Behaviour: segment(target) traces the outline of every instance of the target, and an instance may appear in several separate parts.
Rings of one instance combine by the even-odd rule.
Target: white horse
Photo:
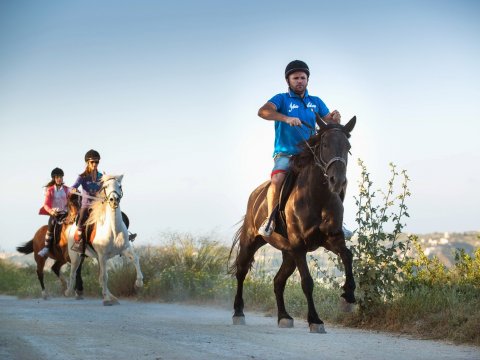
[[[97,258],[99,266],[99,281],[102,288],[103,301],[103,305],[109,305],[118,304],[118,299],[110,293],[107,284],[108,280],[107,265],[107,260],[117,255],[122,255],[131,260],[135,265],[137,277],[136,278],[135,286],[139,287],[143,287],[143,276],[141,271],[138,257],[135,253],[130,243],[127,228],[123,221],[119,204],[123,194],[121,184],[123,176],[103,175],[101,181],[103,186],[99,192],[102,196],[92,204],[92,210],[86,224],[95,224],[96,228],[92,244],[94,251],[92,251],[88,245],[86,248],[86,255]],[[76,225],[73,225],[66,230],[66,234],[68,241],[68,251],[71,262],[71,268],[69,284],[65,294],[67,296],[73,296],[76,273],[81,263],[81,254],[71,250],[74,240],[74,236],[76,229]]]

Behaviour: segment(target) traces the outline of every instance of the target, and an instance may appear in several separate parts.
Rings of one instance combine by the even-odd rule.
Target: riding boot
[[[274,220],[269,217],[267,217],[258,230],[258,234],[265,237],[270,237],[272,234],[275,228],[275,224]]]
[[[47,247],[45,247],[39,251],[38,254],[39,256],[43,257],[47,257],[49,252],[49,248]]]
[[[39,256],[44,257],[48,256],[48,254],[50,249],[50,245],[52,242],[52,237],[51,233],[47,231],[45,239],[45,247],[38,252],[38,254]]]

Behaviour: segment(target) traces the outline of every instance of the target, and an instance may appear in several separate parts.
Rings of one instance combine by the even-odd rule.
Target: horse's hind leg
[[[83,281],[81,273],[82,273],[82,268],[85,258],[84,256],[81,256],[79,265],[76,271],[75,278],[75,296],[76,300],[83,300]]]
[[[44,257],[36,256],[37,269],[36,270],[37,276],[41,286],[42,290],[42,297],[44,300],[48,299],[48,295],[45,288],[44,283],[44,271],[45,261]]]
[[[123,255],[133,262],[134,266],[135,266],[137,278],[136,279],[135,286],[139,288],[144,286],[143,285],[143,274],[142,274],[138,257],[131,246],[130,246],[123,250],[122,255]]]
[[[240,240],[239,245],[239,252],[235,261],[237,285],[237,290],[234,302],[234,310],[233,321],[234,325],[245,324],[245,318],[243,310],[244,309],[243,292],[243,284],[246,276],[253,262],[255,252],[262,246],[266,244],[262,237],[253,237],[251,238],[245,238],[245,241]]]
[[[285,308],[284,297],[284,291],[287,280],[292,274],[295,270],[296,266],[295,262],[292,256],[288,252],[282,251],[283,261],[281,266],[274,279],[274,290],[277,304],[278,314],[278,326],[282,328],[289,328],[293,327],[293,319],[287,312]]]
[[[302,289],[306,297],[308,306],[308,315],[307,319],[310,327],[310,332],[321,333],[325,333],[323,322],[319,317],[316,311],[314,304],[313,297],[313,293],[314,283],[309,271],[305,252],[295,254],[295,261],[301,277],[301,281]]]

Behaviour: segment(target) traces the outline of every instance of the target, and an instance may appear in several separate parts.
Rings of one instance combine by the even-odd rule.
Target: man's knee
[[[285,173],[277,173],[273,175],[271,179],[271,184],[276,187],[277,187],[281,186],[285,178]]]

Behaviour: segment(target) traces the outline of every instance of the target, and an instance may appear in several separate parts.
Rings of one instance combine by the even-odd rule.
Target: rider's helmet
[[[96,150],[90,149],[85,155],[85,160],[86,162],[90,160],[100,160],[100,155]]]
[[[51,173],[51,177],[52,179],[56,176],[58,176],[63,177],[64,175],[64,174],[63,170],[57,167],[53,169]]]
[[[294,72],[298,71],[302,71],[306,73],[308,78],[310,75],[310,73],[308,65],[304,62],[300,60],[295,60],[290,62],[287,66],[285,70],[285,78],[288,78],[289,75]]]

